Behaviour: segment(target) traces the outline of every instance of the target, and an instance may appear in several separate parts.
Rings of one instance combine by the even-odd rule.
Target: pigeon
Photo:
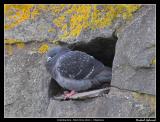
[[[50,49],[46,54],[46,60],[45,65],[46,69],[54,80],[63,88],[72,92],[65,91],[64,94],[66,99],[78,92],[82,92],[87,90],[96,88],[104,84],[105,83],[110,83],[112,76],[112,72],[111,68],[104,66],[104,64],[103,64],[92,56],[87,54],[87,53],[80,51],[76,51],[78,50],[73,51],[70,49],[66,47],[58,46],[55,47]]]

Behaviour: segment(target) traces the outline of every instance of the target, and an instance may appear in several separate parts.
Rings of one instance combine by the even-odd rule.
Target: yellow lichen
[[[17,43],[17,48],[22,49],[24,48],[25,44],[23,43]]]
[[[156,58],[157,57],[153,58],[152,62],[150,63],[154,65],[156,64]]]
[[[63,14],[53,21],[53,23],[59,27],[63,33],[60,35],[59,36],[60,39],[62,39],[79,36],[79,35],[83,29],[90,28],[92,29],[101,28],[108,26],[113,22],[113,20],[119,17],[121,17],[126,20],[128,20],[132,17],[132,13],[135,11],[139,8],[140,8],[140,5],[127,5],[123,4],[125,5],[72,5],[70,9],[64,12]],[[69,19],[69,23],[70,24],[66,23]],[[99,8],[101,9],[98,9]]]
[[[12,4],[6,4],[8,5],[4,5],[4,9],[5,17],[8,21],[6,21],[5,25],[5,29],[7,30],[11,29],[15,27],[26,20],[30,18],[30,12],[32,7],[33,9],[33,5],[32,4],[18,5],[20,4],[15,5],[17,4],[10,5]]]
[[[132,93],[133,96],[135,100],[137,100],[144,103],[144,102],[149,104],[151,108],[151,110],[155,112],[156,108],[156,97],[155,96],[146,94],[138,93],[134,92],[136,93]]]
[[[13,53],[13,49],[12,45],[5,45],[5,48],[7,53],[5,54],[12,55]]]
[[[49,44],[42,44],[38,50],[38,52],[42,54],[48,51],[49,46],[47,45]]]
[[[25,21],[29,19],[32,19],[38,15],[40,15],[43,13],[49,13],[55,17],[53,20],[54,25],[58,28],[59,28],[61,33],[57,35],[60,40],[64,39],[68,40],[70,38],[79,36],[82,31],[83,30],[88,28],[92,29],[103,28],[107,26],[111,25],[114,20],[120,17],[124,19],[124,20],[128,20],[132,18],[133,12],[134,12],[139,9],[141,5],[131,5],[127,4],[115,5],[94,5],[96,4],[90,5],[75,5],[70,4],[66,5],[63,4],[59,5],[50,5],[36,4],[16,5],[10,5],[8,4],[4,6],[5,16],[5,29],[11,29],[15,27]],[[51,32],[56,28],[52,28],[47,31]]]
[[[22,40],[14,39],[6,39],[4,40],[5,46],[5,48],[7,52],[6,54],[11,55],[13,54],[13,44],[16,44],[17,48],[21,49],[24,48],[25,45],[23,41],[22,43]]]
[[[14,39],[5,39],[4,42],[6,44],[13,44],[18,43],[22,43],[22,40]]]
[[[56,31],[54,30],[56,29],[52,28],[47,31],[50,32]]]

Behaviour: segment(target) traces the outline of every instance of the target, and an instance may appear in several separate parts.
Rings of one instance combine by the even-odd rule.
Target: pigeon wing
[[[85,79],[90,79],[92,78],[97,74],[103,70],[105,69],[104,65],[93,57],[83,52],[79,51],[71,51],[69,52],[64,55],[60,57],[59,61],[59,65],[57,67],[58,70],[61,75],[62,76],[66,78],[78,80]]]

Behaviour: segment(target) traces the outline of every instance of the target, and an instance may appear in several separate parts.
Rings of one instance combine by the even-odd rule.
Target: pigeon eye
[[[49,57],[47,58],[47,62],[48,62],[53,58]]]

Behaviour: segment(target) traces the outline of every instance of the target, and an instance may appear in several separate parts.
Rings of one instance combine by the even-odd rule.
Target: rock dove
[[[94,88],[96,88],[101,85],[105,83],[110,83],[111,77],[112,77],[112,73],[111,68],[107,67],[104,66],[101,62],[97,60],[92,56],[91,56],[84,52],[78,51],[73,51],[66,47],[57,46],[57,47],[52,48],[47,52],[46,57],[46,61],[45,65],[47,70],[51,75],[54,80],[63,88],[71,91],[70,96],[74,94],[75,92],[79,92],[87,90]],[[67,95],[68,92],[64,93]]]

